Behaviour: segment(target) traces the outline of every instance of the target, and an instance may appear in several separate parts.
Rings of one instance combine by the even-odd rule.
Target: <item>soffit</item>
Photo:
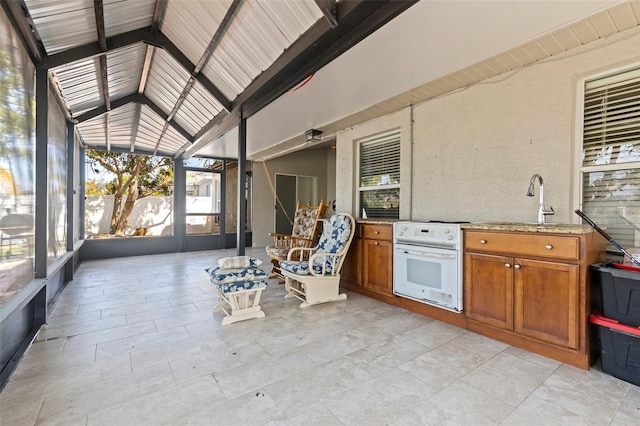
[[[330,114],[342,106],[333,99],[349,99],[345,94],[346,90],[356,90],[363,75],[345,76],[338,85],[334,77],[342,70],[355,67],[355,63],[359,63],[381,81],[388,81],[388,77],[378,73],[374,65],[386,63],[389,57],[388,52],[400,50],[400,44],[382,49],[374,58],[371,53],[376,47],[376,35],[381,36],[386,30],[388,38],[397,38],[401,34],[406,34],[406,40],[426,39],[418,35],[406,21],[409,15],[403,15],[357,46],[346,55],[321,70],[301,92],[284,96],[248,121],[248,134],[257,134],[251,131],[257,127],[261,130],[248,148],[247,158],[254,160],[269,159],[300,149],[313,149],[315,145],[306,143],[304,131],[311,128],[322,130],[325,137],[330,140],[339,131],[451,92],[462,89],[506,73],[511,72],[621,32],[638,30],[640,26],[640,0],[617,2],[579,19],[575,19],[562,26],[557,25],[544,33],[464,67],[447,72],[443,68],[441,76],[429,77],[427,82],[418,85],[417,75],[421,73],[428,76],[429,70],[419,68],[417,61],[405,58],[406,62],[401,68],[405,71],[409,66],[417,68],[417,73],[402,72],[406,79],[413,82],[414,87],[380,99],[374,97],[380,93],[369,92],[359,105],[350,106],[350,113]],[[325,103],[331,106],[331,111],[314,110],[313,116],[300,116],[300,105],[304,97],[317,99],[321,92],[325,95]],[[276,117],[291,117],[293,125],[303,123],[294,130],[295,136],[276,134],[277,129],[270,129],[264,124],[272,121]],[[229,134],[219,145],[206,147],[197,154],[215,156],[218,149],[229,155],[236,155],[234,134]],[[421,2],[410,10],[414,21],[427,20],[427,6]],[[478,37],[478,33],[471,31],[470,36]],[[279,140],[277,144],[266,140]],[[259,140],[264,135],[265,141]],[[437,66],[431,63],[430,68]],[[415,52],[408,53],[415,56]]]

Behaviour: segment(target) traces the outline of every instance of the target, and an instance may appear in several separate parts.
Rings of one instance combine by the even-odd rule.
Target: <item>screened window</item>
[[[582,195],[583,211],[599,225],[605,225],[609,234],[624,247],[640,246],[640,66],[626,71],[586,81],[584,88]],[[617,251],[610,245],[612,251]]]
[[[395,219],[399,218],[400,180],[400,131],[395,131],[360,141],[359,146],[359,209],[361,218],[388,218]]]
[[[85,228],[86,238],[112,238],[126,236],[157,236],[173,234],[173,196],[174,174],[173,161],[166,157],[141,155],[124,152],[111,152],[87,149],[85,153],[86,178],[85,183]]]
[[[222,175],[218,172],[214,172],[199,170],[190,171],[186,170],[186,231],[187,235],[211,234],[220,234],[221,190]]]
[[[48,192],[47,201],[48,205],[47,242],[47,265],[50,265],[66,251],[67,224],[66,220],[67,196],[67,127],[64,115],[58,106],[53,93],[49,91],[48,126],[48,159],[47,172]]]
[[[3,9],[0,7],[0,308],[17,295],[33,280],[35,243],[34,235],[35,197],[34,171],[35,167],[35,69]],[[5,333],[11,327],[2,328],[2,345],[12,345],[11,332]],[[3,358],[1,366],[6,365]]]

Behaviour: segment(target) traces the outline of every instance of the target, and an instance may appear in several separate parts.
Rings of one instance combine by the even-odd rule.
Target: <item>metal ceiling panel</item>
[[[93,0],[24,0],[27,6],[38,33],[48,54],[56,53],[77,46],[97,41]]]
[[[152,101],[166,113],[169,114],[177,101],[189,79],[190,75],[172,56],[162,49],[155,49],[152,63],[144,93]]]
[[[156,0],[138,0],[132,1],[110,0],[104,0],[105,33],[107,37],[152,25],[152,23]]]
[[[169,127],[165,133],[157,148],[157,155],[167,155],[171,156],[181,149],[183,145],[187,144],[188,142],[183,136],[171,127]]]
[[[161,135],[165,122],[146,105],[142,105],[142,106],[136,139],[136,148],[145,151],[153,151]]]
[[[212,1],[208,0],[190,1],[181,1],[171,0],[168,4],[162,27],[162,31],[189,59],[193,64],[198,63],[225,15],[233,0]]]
[[[146,45],[142,43],[116,51],[112,51],[107,54],[107,75],[109,87],[109,95],[112,100],[137,92],[146,55]]]
[[[205,89],[203,85],[196,81],[188,95],[176,114],[175,119],[177,123],[191,134],[194,135],[223,110],[222,105]]]
[[[62,95],[70,110],[74,117],[84,112],[100,106],[104,104],[99,85],[99,62],[98,58],[92,58],[87,60],[79,61],[60,67],[51,71],[53,79],[58,82]]]
[[[106,148],[106,130],[103,117],[99,116],[78,124],[77,127],[84,145],[92,147]]]
[[[229,99],[234,99],[261,73],[265,70],[294,42],[319,19],[324,16],[313,0],[307,0],[299,2],[287,2],[275,0],[256,0],[243,3],[240,7],[225,36],[202,71]]]
[[[257,3],[268,15],[282,33],[287,39],[289,45],[296,41],[299,37],[319,19],[324,16],[317,6],[314,0],[307,0],[290,2],[275,0],[258,0]]]
[[[117,108],[107,113],[109,125],[109,143],[112,148],[129,149],[131,145],[133,122],[135,115],[135,110],[138,106],[134,103],[130,103],[119,108]],[[98,117],[99,119],[103,117]]]

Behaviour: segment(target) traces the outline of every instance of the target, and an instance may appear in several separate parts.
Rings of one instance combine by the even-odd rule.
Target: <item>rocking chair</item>
[[[280,262],[281,271],[285,278],[286,298],[294,297],[301,301],[300,307],[305,307],[316,304],[346,299],[348,295],[339,293],[340,271],[355,232],[355,222],[352,216],[345,214],[338,214],[333,216],[326,222],[318,245],[313,248],[295,248],[290,251],[287,260]],[[308,256],[308,260],[296,261],[291,259],[300,257],[304,255]]]
[[[271,258],[272,266],[272,278],[277,276],[283,283],[285,279],[281,272],[280,262],[286,260],[291,249],[296,248],[310,248],[316,243],[321,227],[320,221],[325,218],[329,205],[324,203],[324,199],[321,199],[318,206],[307,205],[306,208],[302,206],[300,201],[297,202],[292,233],[291,235],[276,233],[269,233],[270,236],[274,237],[274,245],[266,247],[266,253]]]

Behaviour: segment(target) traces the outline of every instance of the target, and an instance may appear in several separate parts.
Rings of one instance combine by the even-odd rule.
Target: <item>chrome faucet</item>
[[[534,186],[536,178],[538,179],[539,183],[540,200],[538,214],[538,224],[544,224],[547,215],[554,215],[554,211],[551,205],[549,210],[545,210],[544,203],[544,182],[542,177],[538,174],[534,174],[531,179],[529,187],[526,196],[532,197],[535,195]]]

